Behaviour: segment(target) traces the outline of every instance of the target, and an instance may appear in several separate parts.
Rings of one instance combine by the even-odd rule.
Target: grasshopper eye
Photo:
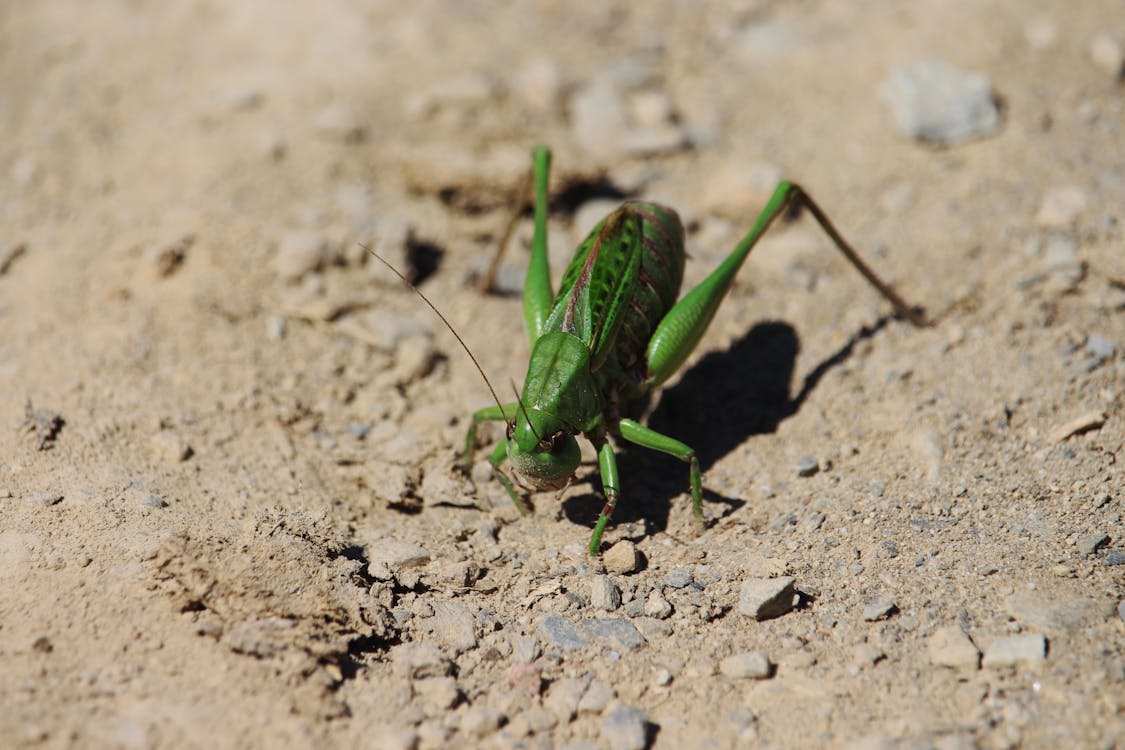
[[[514,437],[514,429],[515,425],[514,421],[510,421],[506,423],[506,436],[508,440],[512,440]]]

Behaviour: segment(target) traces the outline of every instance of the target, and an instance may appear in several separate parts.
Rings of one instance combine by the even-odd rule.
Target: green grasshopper
[[[564,274],[558,294],[552,291],[549,275],[546,234],[550,151],[538,146],[533,156],[535,194],[533,243],[523,296],[523,307],[531,354],[523,389],[516,402],[483,408],[473,414],[464,449],[464,463],[470,465],[480,422],[505,420],[507,436],[492,452],[488,461],[522,515],[529,511],[502,467],[510,460],[518,483],[533,490],[561,490],[570,484],[582,456],[575,436],[584,435],[596,449],[605,500],[589,542],[589,555],[598,555],[603,533],[622,492],[610,434],[628,442],[671,455],[689,464],[689,480],[694,516],[701,532],[704,528],[700,463],[692,447],[620,415],[622,405],[660,386],[677,371],[698,344],[747,256],[775,219],[792,206],[806,207],[849,262],[893,305],[896,313],[916,325],[926,325],[922,311],[909,306],[860,259],[819,207],[797,184],[781,181],[748,234],[714,272],[677,302],[685,264],[684,229],[675,210],[652,202],[628,201],[600,222],[578,248]]]

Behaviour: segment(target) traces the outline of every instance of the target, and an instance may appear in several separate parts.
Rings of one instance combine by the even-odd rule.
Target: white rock
[[[646,601],[644,609],[645,615],[659,619],[665,619],[671,615],[673,610],[672,606],[663,596],[659,590],[653,590],[650,594]]]
[[[1022,664],[1032,667],[1038,666],[1045,661],[1047,644],[1045,636],[1041,634],[1023,634],[999,638],[989,645],[984,654],[983,661],[983,667],[1002,667]]]
[[[1125,73],[1125,55],[1120,44],[1109,34],[1104,32],[1096,35],[1089,41],[1088,52],[1093,62],[1115,79],[1120,79]]]
[[[596,575],[589,581],[590,603],[593,608],[606,611],[616,610],[621,604],[621,594],[616,585],[605,575]]]
[[[980,74],[964,71],[942,60],[923,60],[897,68],[883,84],[881,94],[890,106],[899,128],[911,138],[947,145],[953,145],[995,134],[1000,127],[1000,117],[988,78]]]
[[[751,651],[732,655],[721,660],[719,664],[719,671],[724,675],[733,679],[767,679],[771,673],[771,665],[767,654],[762,651]]]

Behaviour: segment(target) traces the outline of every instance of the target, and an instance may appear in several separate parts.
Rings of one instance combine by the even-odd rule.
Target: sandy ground
[[[1125,542],[1122,538],[1125,350],[1125,129],[1120,64],[1125,12],[1119,0],[1057,1],[510,3],[446,2],[56,2],[0,4],[0,622],[0,747],[608,747],[1105,748],[1125,746]],[[473,288],[519,201],[535,143],[553,147],[551,239],[556,275],[590,221],[627,196],[676,205],[688,225],[688,285],[698,282],[743,234],[779,176],[800,180],[880,272],[937,321],[923,330],[890,316],[890,309],[836,253],[807,216],[780,225],[753,255],[689,365],[649,407],[648,423],[696,447],[703,462],[707,531],[694,532],[684,464],[638,449],[621,451],[623,496],[601,560],[583,552],[601,499],[595,464],[587,460],[566,496],[536,495],[534,515],[520,518],[483,460],[502,430],[486,429],[468,475],[455,466],[470,413],[490,402],[480,376],[433,314],[358,245],[366,242],[409,271],[463,335],[503,395],[525,375],[528,352],[518,297],[530,228],[521,220],[500,276],[504,294],[484,295]],[[881,92],[896,70],[929,58],[987,77],[1001,117],[994,133],[955,145],[924,144],[902,132]],[[749,589],[781,580],[777,617],[756,619]]]

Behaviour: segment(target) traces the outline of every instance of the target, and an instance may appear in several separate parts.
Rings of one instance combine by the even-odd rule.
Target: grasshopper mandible
[[[530,262],[523,295],[523,307],[531,353],[522,393],[515,402],[483,408],[472,415],[464,452],[466,466],[471,463],[479,423],[496,420],[506,422],[506,436],[492,452],[488,461],[522,515],[529,511],[502,467],[509,460],[520,484],[534,490],[558,490],[570,484],[582,456],[575,436],[582,435],[595,447],[606,502],[599,515],[587,549],[592,557],[599,553],[602,536],[622,490],[611,435],[640,446],[667,453],[689,464],[689,486],[697,526],[704,530],[701,470],[695,451],[686,444],[620,415],[620,405],[658,387],[676,372],[698,344],[747,256],[776,218],[792,205],[807,208],[836,246],[857,269],[892,305],[896,313],[916,325],[927,325],[922,311],[911,307],[863,262],[818,206],[797,183],[781,181],[752,228],[723,262],[702,282],[677,301],[685,265],[684,230],[676,211],[658,203],[628,201],[600,222],[577,249],[555,294],[550,283],[546,240],[547,198],[550,152],[542,146],[534,150],[534,228]]]

